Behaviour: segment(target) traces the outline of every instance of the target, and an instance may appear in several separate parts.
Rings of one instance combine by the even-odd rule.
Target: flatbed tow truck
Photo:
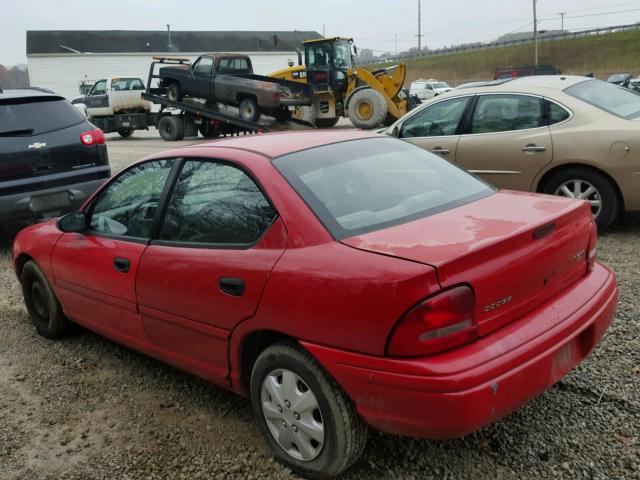
[[[105,132],[147,130],[151,127],[157,128],[162,139],[166,141],[174,141],[181,140],[185,137],[197,137],[199,132],[204,138],[215,138],[220,136],[252,134],[265,132],[269,130],[266,126],[253,122],[246,121],[219,109],[217,104],[193,99],[184,99],[180,101],[170,100],[166,94],[166,88],[151,86],[158,83],[159,76],[156,72],[157,65],[178,64],[185,64],[189,62],[187,58],[164,57],[154,57],[150,67],[145,91],[141,93],[143,99],[159,106],[159,111],[122,113],[101,117],[92,117],[91,121]]]

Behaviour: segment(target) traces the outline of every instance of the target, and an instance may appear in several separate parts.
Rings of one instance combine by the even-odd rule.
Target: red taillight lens
[[[387,347],[387,354],[394,356],[421,356],[443,351],[469,342],[476,339],[478,335],[475,314],[475,299],[473,291],[468,286],[458,286],[436,295],[420,303],[402,317],[392,334]]]
[[[81,142],[86,146],[92,146],[98,144],[105,144],[105,139],[104,134],[102,130],[98,128],[82,133],[80,137]]]
[[[588,247],[587,252],[587,272],[591,272],[594,268],[597,255],[597,245],[598,233],[596,224],[593,221],[590,226],[590,234]]]
[[[327,81],[328,77],[328,74],[325,72],[316,72],[315,75],[315,80],[318,81]]]

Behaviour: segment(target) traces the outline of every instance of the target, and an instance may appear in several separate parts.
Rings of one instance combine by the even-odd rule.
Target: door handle
[[[116,257],[113,262],[115,270],[122,273],[126,273],[130,270],[131,264],[130,260],[126,258],[118,257]]]
[[[447,155],[451,152],[449,151],[451,150],[443,148],[439,147],[437,147],[433,149],[432,148],[431,153],[442,155]]]
[[[244,281],[240,278],[228,277],[224,277],[219,279],[219,289],[224,293],[234,296],[240,296],[244,293],[245,287]]]
[[[533,144],[529,144],[523,147],[522,146],[522,151],[526,153],[538,153],[546,151],[546,147],[542,146],[537,146]]]

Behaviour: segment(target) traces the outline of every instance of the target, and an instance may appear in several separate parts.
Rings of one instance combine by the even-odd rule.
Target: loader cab
[[[307,82],[313,86],[314,91],[332,91],[343,93],[347,92],[348,82],[348,72],[354,67],[354,49],[353,40],[349,38],[334,37],[336,38],[324,38],[317,40],[304,41],[305,49],[305,61],[307,72]]]

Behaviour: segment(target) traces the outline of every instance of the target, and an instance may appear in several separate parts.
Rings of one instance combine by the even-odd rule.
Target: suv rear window
[[[42,134],[62,129],[85,122],[85,117],[67,101],[58,97],[37,97],[29,98],[12,99],[0,102],[0,136],[26,136]]]
[[[332,144],[282,156],[274,160],[274,164],[312,210],[332,236],[337,240],[407,222],[460,206],[493,194],[494,190],[478,179],[448,162],[420,148],[405,142],[389,138],[373,138]]]
[[[587,80],[574,85],[564,90],[564,92],[572,96],[614,115],[627,119],[632,119],[640,117],[640,94],[634,92],[628,89],[609,83],[598,80]]]

